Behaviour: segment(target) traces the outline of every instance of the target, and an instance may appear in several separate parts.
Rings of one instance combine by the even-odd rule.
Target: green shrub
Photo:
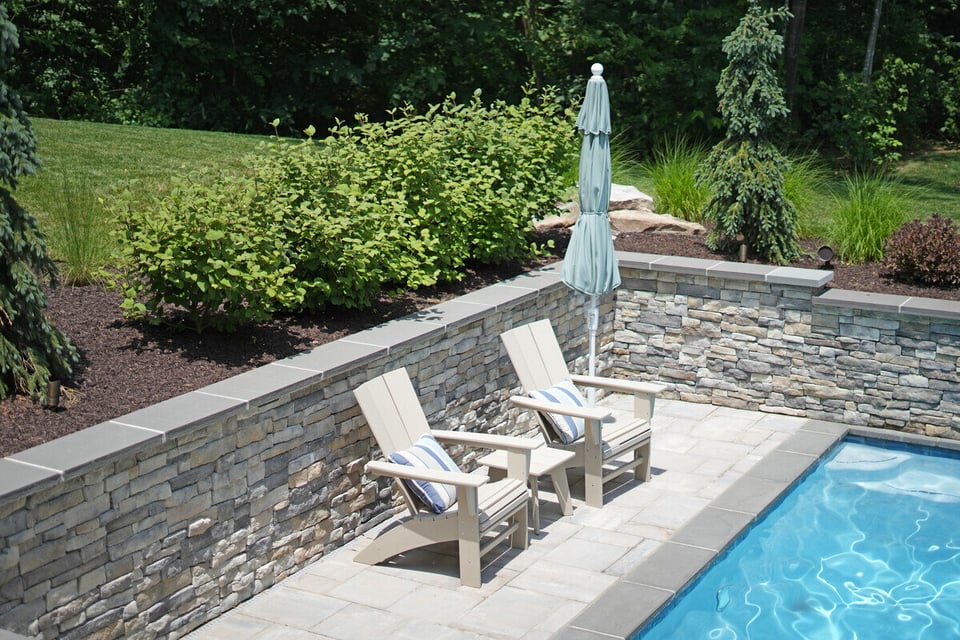
[[[892,233],[908,219],[908,201],[904,193],[891,179],[878,175],[857,174],[846,178],[844,192],[836,198],[827,232],[827,238],[841,260],[852,263],[878,262],[882,259],[885,243]]]
[[[669,214],[682,219],[697,222],[703,222],[703,209],[709,197],[709,192],[706,187],[697,183],[695,176],[698,168],[708,155],[708,149],[701,144],[693,143],[680,135],[671,140],[665,139],[653,150],[653,159],[643,164],[644,172],[653,183],[654,195],[654,208],[657,213]]]
[[[294,252],[295,276],[307,291],[303,306],[312,308],[328,304],[347,307],[365,307],[381,289],[411,289],[461,279],[466,262],[498,263],[527,258],[535,251],[527,236],[533,220],[552,210],[564,187],[563,175],[576,153],[575,140],[551,91],[547,90],[536,102],[530,94],[518,106],[499,102],[485,107],[476,93],[468,104],[458,104],[453,96],[419,116],[409,108],[395,110],[387,122],[374,124],[361,116],[355,126],[337,125],[323,143],[276,144],[252,163],[263,197],[288,221],[287,245]]]
[[[926,222],[915,220],[906,223],[892,234],[886,245],[885,253],[881,266],[881,273],[901,282],[938,287],[960,287],[960,229],[951,219],[935,213]]]
[[[115,282],[123,288],[125,299],[122,306],[128,315],[159,323],[171,309],[184,309],[197,333],[208,329],[231,330],[248,321],[265,319],[279,305],[295,304],[302,294],[288,277],[294,269],[280,232],[286,222],[256,199],[255,182],[250,178],[200,172],[173,181],[170,193],[148,212],[121,208],[118,215],[120,224],[121,274]]]
[[[305,142],[274,141],[246,159],[246,174],[212,180],[210,175],[184,180],[152,210],[133,206],[119,216],[123,227],[126,311],[159,320],[170,306],[185,309],[198,331],[208,327],[230,329],[245,321],[262,319],[275,310],[297,311],[330,305],[363,309],[383,290],[410,289],[462,278],[466,262],[496,263],[527,258],[536,250],[527,237],[533,221],[552,209],[564,186],[562,175],[577,154],[571,119],[548,89],[536,101],[529,93],[519,105],[482,105],[478,94],[467,104],[457,104],[453,96],[419,116],[410,109],[398,109],[386,123],[372,123],[362,116],[354,126],[337,125],[325,141],[314,141],[312,126]]]

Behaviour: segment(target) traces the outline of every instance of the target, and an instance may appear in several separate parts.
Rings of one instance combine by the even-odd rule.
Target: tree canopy
[[[451,92],[467,97],[480,88],[485,99],[519,100],[525,82],[556,86],[569,101],[577,99],[591,62],[604,63],[616,126],[644,152],[666,135],[716,141],[725,131],[713,92],[723,66],[721,39],[734,28],[748,6],[747,0],[525,0],[472,0],[385,2],[370,0],[45,0],[8,2],[20,28],[23,54],[10,72],[31,113],[51,117],[264,133],[278,116],[289,133],[311,124],[322,130],[359,112],[383,120],[388,109],[409,103],[417,107],[440,102]],[[786,76],[791,116],[784,131],[792,142],[870,161],[874,148],[857,148],[857,142],[886,130],[905,145],[922,138],[960,139],[958,39],[960,32],[959,0],[886,2],[876,22],[878,0],[841,0],[827,5],[790,0],[791,19],[781,27],[790,44],[776,71]],[[903,109],[889,110],[886,103],[905,94]],[[864,86],[864,62],[872,59],[869,86]],[[768,10],[785,6],[783,0],[762,0]]]

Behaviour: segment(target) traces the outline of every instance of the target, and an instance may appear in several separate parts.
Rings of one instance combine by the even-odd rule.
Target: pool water
[[[960,459],[954,454],[862,439],[844,441],[817,465],[784,499],[751,528],[666,609],[632,637],[645,640],[694,638],[698,640],[844,639],[907,638],[914,640],[960,639]]]

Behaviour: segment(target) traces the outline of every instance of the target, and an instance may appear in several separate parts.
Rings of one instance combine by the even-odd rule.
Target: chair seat
[[[478,492],[480,529],[484,533],[504,520],[512,513],[520,508],[525,508],[529,496],[526,485],[522,481],[512,478],[507,478],[494,482],[490,482],[480,487]]]
[[[606,461],[617,458],[623,454],[634,450],[651,440],[652,433],[647,420],[640,418],[636,418],[624,412],[614,412],[612,421],[604,422],[601,429],[602,437],[601,449],[602,453],[602,459]],[[582,439],[569,444],[564,444],[556,440],[549,443],[549,447],[571,451],[581,451],[585,445]],[[583,464],[578,459],[577,464]]]
[[[615,414],[615,422],[603,424],[601,431],[603,439],[602,454],[604,461],[616,458],[626,452],[632,451],[651,439],[651,430],[646,420],[633,418],[629,416]]]

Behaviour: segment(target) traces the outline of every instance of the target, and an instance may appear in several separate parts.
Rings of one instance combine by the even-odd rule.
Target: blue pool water
[[[956,455],[874,441],[843,441],[796,488],[745,534],[669,607],[633,637],[644,640],[672,639],[725,640],[909,638],[913,640],[941,640],[960,637],[960,460]]]

